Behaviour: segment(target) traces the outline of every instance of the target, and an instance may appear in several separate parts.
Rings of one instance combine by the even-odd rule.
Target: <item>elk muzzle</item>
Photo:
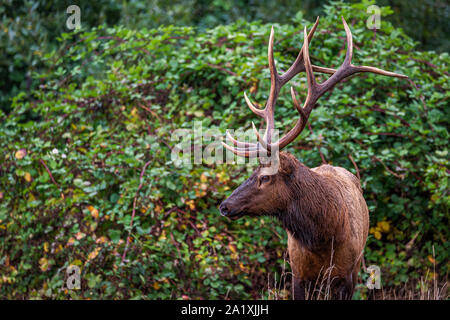
[[[236,206],[229,199],[231,198],[227,198],[226,200],[221,203],[219,207],[221,215],[230,219],[235,220],[243,216],[244,212],[239,209],[241,208],[235,209]]]

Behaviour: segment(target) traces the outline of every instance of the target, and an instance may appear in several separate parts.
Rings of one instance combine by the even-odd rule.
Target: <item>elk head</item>
[[[281,75],[277,73],[273,53],[274,30],[272,26],[269,40],[268,59],[271,78],[271,86],[269,96],[264,109],[257,109],[244,93],[245,100],[250,110],[266,121],[265,135],[261,137],[253,122],[252,126],[257,139],[257,143],[246,143],[235,140],[227,131],[227,136],[233,146],[222,143],[224,147],[239,156],[250,158],[257,157],[260,161],[269,157],[271,164],[269,165],[262,163],[251,176],[240,186],[220,206],[221,214],[230,218],[236,219],[244,215],[276,215],[280,212],[284,212],[292,196],[292,185],[297,184],[296,192],[299,192],[298,188],[302,181],[308,182],[308,172],[302,164],[291,155],[280,151],[296,138],[304,129],[310,114],[319,98],[342,80],[356,73],[367,72],[388,76],[402,78],[408,78],[403,75],[368,66],[356,66],[351,63],[353,53],[352,34],[343,16],[342,20],[346,34],[347,48],[346,55],[343,63],[337,70],[313,65],[311,64],[309,54],[309,45],[319,22],[318,18],[308,35],[306,27],[304,29],[304,42],[302,48],[295,61],[287,71]],[[291,86],[291,94],[294,105],[299,113],[299,118],[293,128],[284,136],[275,142],[271,141],[274,128],[274,107],[281,88],[298,73],[306,71],[308,90],[306,99],[302,107],[297,99],[295,91]],[[332,75],[322,83],[317,83],[313,71]],[[275,161],[277,170],[269,170]]]

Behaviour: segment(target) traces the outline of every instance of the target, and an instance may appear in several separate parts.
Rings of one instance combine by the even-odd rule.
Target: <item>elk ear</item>
[[[281,174],[286,175],[290,175],[294,173],[297,166],[296,163],[296,159],[291,156],[288,156],[284,154],[280,155],[280,165],[279,170]]]

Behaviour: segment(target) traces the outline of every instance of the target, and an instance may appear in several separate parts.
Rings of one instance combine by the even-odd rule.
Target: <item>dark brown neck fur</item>
[[[285,212],[280,212],[277,216],[287,230],[299,241],[301,245],[311,251],[317,251],[328,250],[334,237],[339,234],[338,229],[342,224],[340,220],[344,217],[339,217],[340,193],[333,181],[316,173],[295,159],[293,156],[289,155],[288,159],[282,159],[281,165],[287,160],[294,170],[290,174],[285,175],[286,183],[289,187],[289,200]],[[335,243],[339,241],[339,237],[334,239]]]

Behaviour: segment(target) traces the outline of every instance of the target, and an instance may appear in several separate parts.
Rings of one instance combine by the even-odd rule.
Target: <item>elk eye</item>
[[[260,177],[260,181],[261,183],[265,183],[269,181],[270,180],[270,176],[266,175],[264,175]]]

